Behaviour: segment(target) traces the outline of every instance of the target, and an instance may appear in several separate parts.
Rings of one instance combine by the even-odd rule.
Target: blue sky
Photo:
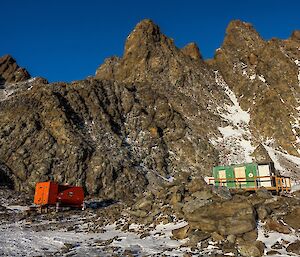
[[[192,41],[197,43],[204,58],[209,58],[213,57],[215,49],[221,45],[224,38],[225,30],[229,22],[234,19],[238,19],[252,23],[263,38],[268,39],[273,37],[288,38],[294,29],[300,29],[300,1],[296,0],[265,0],[240,1],[236,0],[212,1],[172,1],[154,0],[150,1],[134,0],[130,1],[72,0],[13,0],[13,1],[0,1],[0,22],[1,26],[0,55],[9,54],[15,57],[20,65],[28,69],[32,76],[41,76],[47,78],[50,82],[79,80],[94,74],[97,67],[108,57],[114,55],[122,56],[125,39],[137,23],[144,18],[149,18],[159,25],[164,34],[175,39],[175,43],[179,48]]]

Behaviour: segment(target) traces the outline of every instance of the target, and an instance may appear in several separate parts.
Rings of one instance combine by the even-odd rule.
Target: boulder
[[[225,238],[221,235],[216,232],[213,232],[211,235],[212,240],[216,242],[220,242],[224,240]]]
[[[299,230],[300,228],[300,218],[299,220],[300,214],[300,207],[297,207],[283,217],[284,222],[288,224],[291,227],[297,230]]]
[[[288,245],[289,246],[285,249],[289,252],[291,252],[299,256],[300,254],[300,241],[298,240],[296,240],[296,241]]]
[[[138,209],[148,211],[150,211],[152,207],[153,203],[151,200],[142,198],[142,199],[138,201],[135,205],[135,208]]]
[[[255,242],[248,243],[250,242],[243,243],[238,246],[239,252],[242,256],[249,257],[256,257],[263,256],[264,252],[265,246],[262,241],[255,241]]]
[[[280,233],[289,234],[291,232],[289,228],[280,221],[275,220],[271,219],[268,219],[266,222],[265,226],[264,224],[265,229],[269,230],[270,231],[275,231]]]
[[[247,232],[242,235],[242,239],[247,242],[252,242],[256,241],[257,237],[258,237],[258,233],[257,229],[254,229],[254,230]]]
[[[212,198],[213,196],[212,192],[209,190],[200,190],[202,191],[197,191],[193,193],[192,194],[191,196],[197,199],[206,200],[208,200]]]
[[[222,235],[233,235],[242,234],[253,230],[256,226],[255,216],[255,212],[253,208],[250,204],[245,201],[241,201],[233,200],[234,201],[215,202],[207,206],[195,208],[193,212],[185,212],[185,217],[188,222],[192,228],[198,229],[207,232],[216,232]]]
[[[190,229],[188,237],[189,237],[189,244],[190,246],[194,246],[196,245],[200,242],[205,240],[211,237],[211,234],[209,233],[204,232],[200,230],[194,230]]]
[[[229,243],[234,244],[236,241],[236,236],[234,235],[228,235],[226,238],[226,239]]]
[[[195,199],[193,199],[185,203],[184,202],[183,208],[183,212],[187,214],[188,213],[192,213],[197,209],[200,207],[210,204],[211,202],[210,200],[197,198]]]
[[[212,192],[221,198],[221,199],[228,200],[232,199],[232,196],[228,188],[226,187],[213,187]]]
[[[271,212],[270,208],[269,208],[265,206],[259,206],[256,210],[259,220],[263,221],[268,217]]]
[[[179,240],[187,238],[189,229],[190,229],[190,226],[188,225],[186,225],[182,227],[177,229],[172,230],[172,234],[175,239],[181,239]]]

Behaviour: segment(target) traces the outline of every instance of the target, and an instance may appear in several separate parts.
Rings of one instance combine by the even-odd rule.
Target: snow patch
[[[258,75],[259,80],[265,83],[266,81],[263,75]]]
[[[3,206],[10,210],[12,210],[16,212],[21,212],[28,211],[30,208],[28,206],[12,205],[5,205]]]
[[[256,74],[251,75],[250,78],[249,76],[250,80],[255,80],[256,76]]]

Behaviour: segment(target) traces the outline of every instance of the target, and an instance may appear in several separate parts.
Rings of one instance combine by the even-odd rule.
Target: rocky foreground
[[[263,189],[251,194],[244,191],[230,192],[225,188],[216,188],[206,185],[202,180],[188,177],[175,180],[152,192],[148,191],[132,205],[120,201],[116,202],[109,199],[86,199],[88,209],[83,211],[79,210],[65,210],[57,213],[53,211],[46,214],[40,214],[28,209],[31,198],[23,194],[18,194],[8,189],[0,189],[1,217],[0,254],[11,256],[81,256],[85,254],[89,256],[186,256],[259,256],[298,256],[300,252],[299,230],[300,226],[300,192],[295,192],[288,195],[276,196]]]

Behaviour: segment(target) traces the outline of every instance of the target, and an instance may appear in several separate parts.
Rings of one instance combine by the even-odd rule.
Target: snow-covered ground
[[[73,247],[67,252],[73,256],[109,256],[119,251],[130,250],[138,256],[149,254],[159,254],[163,252],[171,256],[180,256],[185,252],[186,248],[179,247],[186,242],[184,240],[171,240],[171,230],[184,226],[186,222],[171,223],[158,225],[147,237],[141,238],[139,234],[132,232],[124,232],[117,229],[115,224],[105,226],[102,233],[94,233],[67,231],[65,229],[38,231],[34,231],[34,226],[26,221],[21,221],[11,224],[0,225],[0,256],[37,256],[56,253],[58,255],[63,254],[63,248],[69,245]],[[40,226],[47,225],[47,222],[41,222]],[[133,226],[130,230],[134,230]]]
[[[273,246],[277,243],[285,246],[285,247],[279,247],[275,250],[280,254],[273,254],[272,257],[296,256],[298,256],[298,255],[291,253],[286,252],[286,247],[288,244],[300,239],[299,234],[294,231],[293,232],[289,234],[285,234],[277,232],[271,231],[273,232],[267,231],[265,231],[263,227],[264,223],[260,222],[258,224],[258,236],[257,240],[262,241],[265,245],[265,252],[267,252],[273,250],[272,247]]]
[[[126,231],[121,228],[126,222],[123,218],[112,224],[103,226],[98,232],[93,232],[92,228],[97,226],[97,218],[95,212],[89,211],[76,213],[70,212],[48,215],[38,215],[33,218],[23,218],[14,222],[3,222],[0,226],[0,256],[45,256],[49,255],[54,256],[126,256],[124,252],[129,252],[134,256],[140,257],[143,256],[183,256],[187,252],[194,256],[209,256],[213,253],[223,253],[217,247],[215,242],[209,241],[207,246],[202,249],[192,249],[186,245],[189,239],[178,240],[172,239],[172,230],[183,227],[188,224],[184,221],[179,221],[171,223],[147,226],[138,224],[131,224]],[[27,210],[26,206],[9,205],[7,207],[11,215],[18,214]],[[226,253],[227,256],[233,256],[233,253]]]

